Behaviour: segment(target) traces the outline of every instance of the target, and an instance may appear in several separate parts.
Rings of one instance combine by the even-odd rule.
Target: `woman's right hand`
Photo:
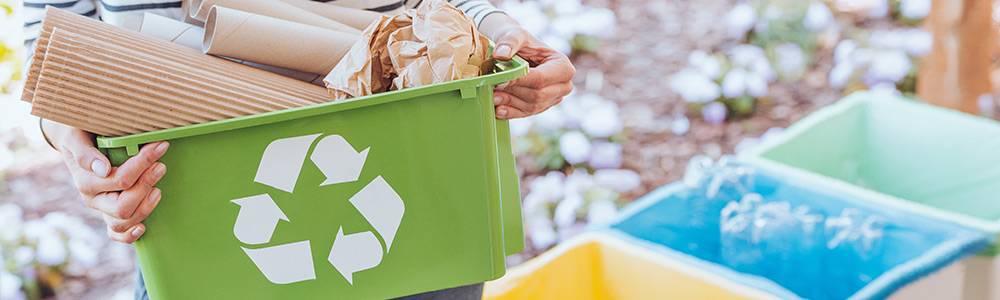
[[[156,161],[167,151],[168,142],[149,143],[141,148],[139,154],[130,158],[119,167],[112,167],[108,160],[94,145],[94,135],[79,129],[52,122],[42,125],[51,138],[54,147],[61,152],[85,204],[89,207],[102,213],[107,226],[108,235],[112,240],[125,243],[132,243],[142,235],[146,229],[142,222],[153,210],[161,198],[160,189],[152,187],[165,175],[166,168],[164,164]]]

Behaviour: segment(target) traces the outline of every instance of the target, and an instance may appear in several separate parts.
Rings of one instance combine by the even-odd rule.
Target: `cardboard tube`
[[[200,27],[204,27],[204,22],[191,17],[191,0],[182,0],[182,4],[181,8],[184,20],[182,22],[190,24]]]
[[[145,13],[139,32],[145,34],[194,49],[201,49],[204,39],[205,31],[203,28],[158,15],[149,13]],[[276,74],[284,76],[316,85],[323,86],[322,75],[315,74],[266,65],[239,59],[231,58],[226,59]]]
[[[203,28],[195,25],[189,24],[158,15],[146,12],[143,17],[139,30],[139,32],[145,34],[194,49],[199,49],[204,39],[205,32]]]
[[[241,59],[274,66],[316,74],[328,74],[360,36],[297,23],[218,6],[213,6],[206,21],[206,33],[202,49],[205,53]]]
[[[104,43],[152,53],[159,59],[181,67],[191,68],[195,73],[223,84],[265,95],[271,96],[273,100],[305,105],[330,101],[324,89],[298,81],[207,55],[197,50],[166,42],[158,39],[84,17],[58,9],[47,9],[42,31],[51,32],[56,25],[67,31],[85,35]]]
[[[354,28],[333,20],[328,19],[297,7],[279,1],[269,0],[191,0],[191,7],[190,16],[201,21],[206,21],[212,6],[220,6],[260,15],[338,31],[355,34],[360,34],[360,30]]]
[[[311,12],[329,19],[334,20],[359,30],[363,30],[380,18],[382,16],[380,13],[359,9],[321,3],[308,0],[280,0],[283,2]]]

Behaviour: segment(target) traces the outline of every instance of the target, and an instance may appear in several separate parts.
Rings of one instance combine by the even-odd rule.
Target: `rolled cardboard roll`
[[[191,4],[192,0],[182,0],[182,4],[181,8],[184,21],[182,22],[198,26],[199,27],[204,27],[204,22],[191,17]]]
[[[229,57],[315,74],[328,74],[361,36],[297,23],[219,6],[213,6],[206,20],[206,33],[202,49],[205,53]]]
[[[326,4],[309,0],[281,0],[281,1],[308,11],[326,18],[331,19],[352,27],[356,29],[363,30],[376,21],[382,16],[380,13],[354,8]]]
[[[197,20],[206,21],[212,6],[220,6],[235,9],[260,15],[304,24],[348,33],[356,34],[360,34],[360,30],[354,28],[333,20],[328,19],[297,7],[279,1],[269,0],[191,0],[191,10],[189,15]]]
[[[145,13],[139,32],[145,34],[194,49],[201,49],[204,40],[205,30],[201,27],[179,21],[158,15],[149,13]],[[315,74],[266,65],[249,61],[232,58],[226,58],[226,59],[266,71],[320,86],[324,86],[322,79],[324,75]]]

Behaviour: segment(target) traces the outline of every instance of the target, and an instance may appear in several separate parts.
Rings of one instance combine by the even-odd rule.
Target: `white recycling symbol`
[[[378,176],[348,200],[372,226],[374,230],[345,235],[342,225],[338,230],[327,260],[349,283],[353,285],[353,274],[379,265],[384,254],[388,253],[404,213],[404,204],[401,198],[382,177]],[[321,134],[308,135],[274,140],[265,148],[254,181],[292,194],[310,146]],[[241,247],[269,282],[284,284],[316,279],[309,240],[255,249]],[[370,147],[358,153],[341,135],[330,135],[319,140],[309,158],[326,177],[320,186],[357,181],[363,168]],[[268,193],[230,200],[240,206],[233,232],[239,241],[245,244],[257,245],[269,242],[279,221],[291,222]],[[375,235],[380,235],[385,243],[384,247]]]

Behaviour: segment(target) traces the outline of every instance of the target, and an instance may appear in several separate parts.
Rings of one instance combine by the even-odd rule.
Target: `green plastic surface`
[[[784,135],[751,151],[750,160],[774,161],[779,165],[809,172],[875,192],[876,200],[889,202],[908,201],[919,205],[916,209],[995,233],[1000,229],[1000,130],[1000,124],[994,121],[901,98],[879,96],[868,93],[856,93],[829,107],[820,110],[792,126]],[[987,253],[996,253],[995,247]],[[827,184],[821,180],[816,184]]]
[[[524,247],[519,190],[507,121],[494,119],[493,86],[528,74],[527,64],[522,58],[497,63],[494,74],[340,101],[116,138],[98,138],[98,144],[116,166],[121,164],[144,144],[166,139],[172,146],[161,159],[169,171],[157,185],[162,191],[162,199],[153,213],[146,219],[147,233],[134,244],[151,299],[361,299],[394,297],[486,281],[504,275],[506,255],[518,252]],[[274,140],[315,134],[343,136],[358,153],[369,148],[364,166],[357,181],[321,186],[326,176],[307,156],[292,193],[253,181],[265,149]],[[391,247],[375,267],[353,273],[353,285],[326,260],[340,228],[345,235],[376,230],[348,200],[379,175],[388,183],[406,206]],[[309,240],[316,279],[284,284],[272,283],[262,274],[241,247],[256,249],[292,243]],[[233,232],[241,207],[230,200],[265,194],[270,196],[290,221],[279,220],[268,243],[253,245],[242,243]],[[386,237],[378,236],[384,247]],[[317,147],[314,141],[308,153]]]

